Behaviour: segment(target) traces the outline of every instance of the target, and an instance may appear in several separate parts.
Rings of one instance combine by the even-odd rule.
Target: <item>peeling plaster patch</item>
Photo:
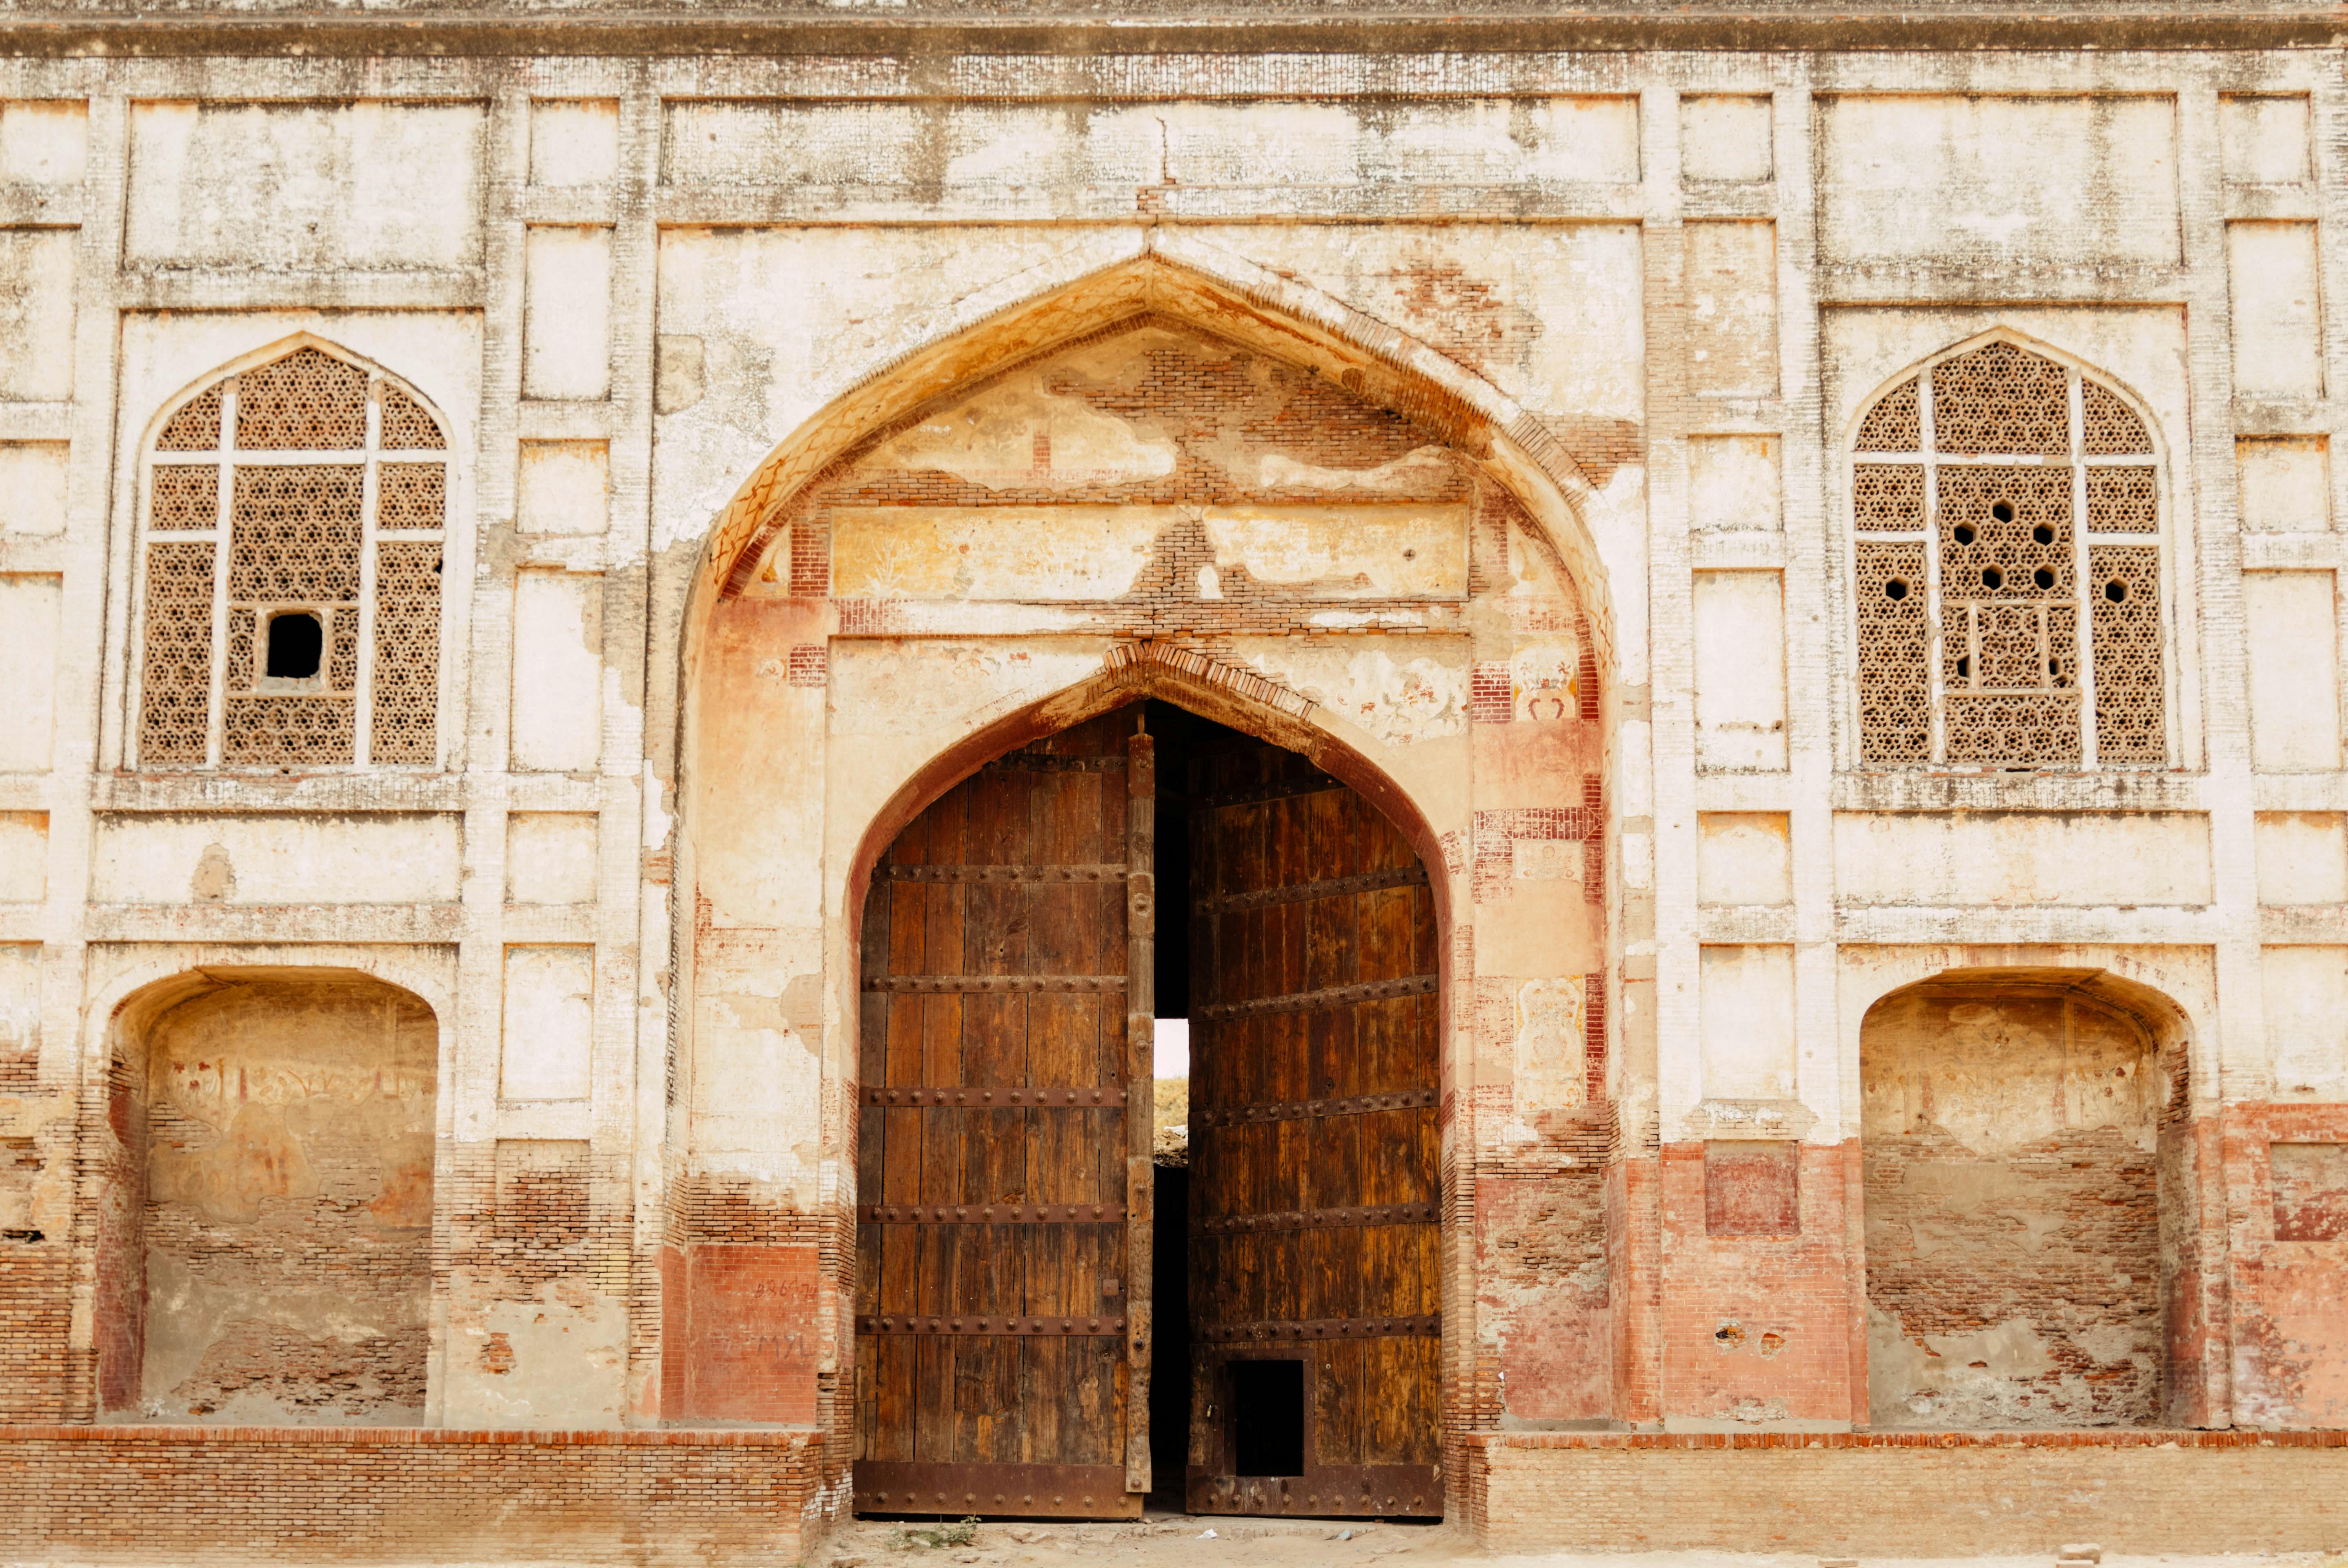
[[[1422,447],[1386,463],[1367,469],[1337,469],[1312,464],[1277,451],[1262,454],[1255,462],[1255,482],[1266,488],[1359,491],[1422,490],[1446,484],[1454,471],[1454,462],[1444,448]]]
[[[1344,507],[1250,506],[1206,508],[1201,517],[1220,569],[1243,567],[1256,582],[1305,587],[1324,597],[1463,597],[1467,590],[1467,508],[1458,505],[1365,506]]]
[[[1129,592],[1150,559],[1152,544],[1173,518],[1173,509],[1146,506],[843,508],[831,511],[833,592],[845,598],[974,599],[1058,602],[1115,599]]]
[[[1398,662],[1384,646],[1354,651],[1282,646],[1274,652],[1259,644],[1246,657],[1249,667],[1330,709],[1383,741],[1405,745],[1462,734],[1467,727],[1468,672],[1466,665],[1418,655]]]
[[[915,425],[876,449],[866,460],[867,466],[938,469],[989,489],[1022,488],[1081,489],[1148,480],[1172,473],[1179,449],[1172,437],[1103,412],[1078,397],[1056,395],[1044,387],[1045,373],[1034,372],[1004,378],[986,388],[983,394]]]
[[[456,1330],[456,1355],[469,1358],[484,1377],[453,1377],[448,1403],[450,1422],[499,1429],[585,1429],[619,1427],[626,1342],[625,1303],[561,1280],[542,1285],[534,1300],[488,1304],[477,1322]]]
[[[190,882],[190,897],[196,902],[222,902],[233,899],[235,891],[235,874],[227,848],[216,841],[205,846]]]

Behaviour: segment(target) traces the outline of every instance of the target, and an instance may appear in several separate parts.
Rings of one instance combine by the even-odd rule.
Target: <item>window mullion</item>
[[[380,391],[380,381],[370,387],[365,407],[365,449],[362,487],[362,536],[359,564],[354,728],[354,763],[363,766],[371,761],[374,630],[379,502]]]
[[[2087,487],[2084,435],[2085,423],[2084,391],[2080,373],[2074,367],[2066,373],[2067,391],[2068,444],[2071,461],[2072,545],[2074,566],[2075,634],[2081,732],[2081,760],[2084,769],[2098,768],[2095,671],[2093,663],[2092,600],[2089,592]]]
[[[232,563],[234,480],[233,449],[237,394],[236,384],[232,380],[222,395],[219,444],[211,624],[212,647],[208,694],[206,766],[220,769],[225,761],[227,661],[229,643],[229,584]]]
[[[1944,626],[1940,549],[1938,476],[1933,405],[1933,374],[1929,368],[1920,376],[1918,402],[1921,458],[1924,474],[1923,497],[1925,539],[1924,568],[1927,616],[1926,660],[1928,686],[1929,757],[1932,764],[1943,763],[1947,754],[1946,693],[1942,674]]]

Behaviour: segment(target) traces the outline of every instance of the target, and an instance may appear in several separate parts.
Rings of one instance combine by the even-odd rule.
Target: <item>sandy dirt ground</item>
[[[1130,1524],[981,1523],[965,1532],[928,1521],[899,1522],[860,1521],[835,1531],[808,1559],[808,1568],[947,1568],[947,1564],[1010,1568],[1305,1568],[1309,1565],[1394,1564],[1397,1568],[1473,1563],[1478,1568],[1838,1568],[1897,1563],[1900,1568],[2055,1568],[2058,1542],[2042,1555],[1944,1559],[1824,1558],[1804,1554],[1704,1553],[1507,1554],[1480,1552],[1458,1531],[1443,1525],[1194,1518],[1154,1511]],[[2106,1553],[2100,1568],[2348,1568],[2348,1555],[2315,1553],[2219,1556],[2136,1556]]]

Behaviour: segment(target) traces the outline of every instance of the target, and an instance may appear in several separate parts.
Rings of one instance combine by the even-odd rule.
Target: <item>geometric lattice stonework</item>
[[[2162,649],[2160,491],[2150,432],[2116,393],[2017,345],[1999,342],[1941,360],[1889,390],[1860,419],[1850,459],[1860,754],[1866,763],[2021,769],[2163,763],[2167,755]]]
[[[160,763],[201,763],[205,760],[208,738],[215,552],[211,544],[157,543],[149,550],[143,644],[143,681],[139,745],[141,757]]]
[[[429,764],[434,758],[434,718],[437,708],[441,546],[438,543],[385,543],[379,547],[374,621],[376,677],[373,691],[373,758],[385,763]]]
[[[448,505],[445,432],[414,396],[361,366],[307,346],[204,387],[163,420],[148,460],[139,758],[142,766],[229,766],[290,769],[372,764],[428,767],[437,761],[441,559]],[[215,670],[214,619],[221,614],[219,665]]]
[[[2096,544],[2089,552],[2096,721],[2100,757],[2110,762],[2160,762],[2164,756],[2165,717],[2158,549],[2155,546]]]
[[[1859,641],[1859,688],[1863,751],[1869,762],[1921,762],[1929,760],[1931,731],[1930,683],[1927,677],[1927,630],[1924,549],[1921,543],[1888,543],[1862,539],[1858,545],[1856,584]]]

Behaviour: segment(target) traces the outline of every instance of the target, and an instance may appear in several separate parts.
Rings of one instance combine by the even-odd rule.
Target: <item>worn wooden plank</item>
[[[1126,851],[1125,967],[1128,975],[1124,1081],[1128,1090],[1125,1118],[1128,1204],[1124,1298],[1128,1316],[1127,1410],[1125,1442],[1126,1486],[1128,1493],[1146,1493],[1151,1487],[1153,1470],[1148,1415],[1152,1373],[1154,1210],[1151,1105],[1156,1004],[1156,763],[1152,738],[1138,731],[1128,742]]]

